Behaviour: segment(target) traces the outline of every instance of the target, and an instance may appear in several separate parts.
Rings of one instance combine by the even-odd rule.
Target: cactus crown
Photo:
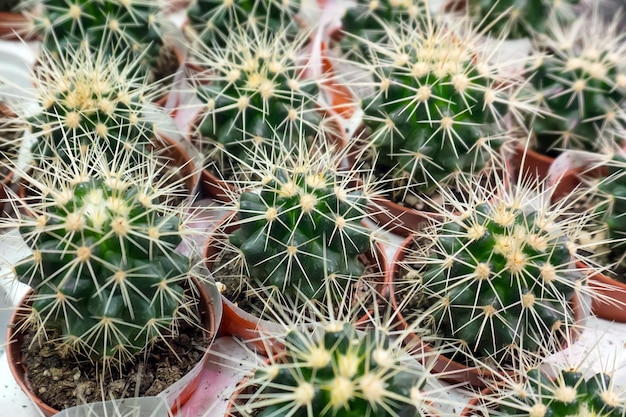
[[[6,220],[6,226],[17,226],[32,254],[14,266],[16,279],[34,288],[33,303],[26,325],[33,326],[40,337],[54,331],[56,343],[64,349],[106,364],[122,364],[140,352],[147,352],[153,343],[172,334],[181,320],[197,321],[192,315],[191,259],[174,251],[187,234],[181,210],[170,205],[170,201],[182,194],[177,183],[160,172],[154,159],[138,165],[128,159],[108,162],[102,151],[91,150],[70,164],[47,162],[36,179],[26,174],[38,190],[17,220]],[[16,206],[21,200],[14,195],[8,200]]]
[[[325,417],[356,416],[389,417],[401,415],[422,416],[432,412],[432,406],[427,400],[429,393],[422,391],[428,370],[414,369],[406,362],[406,351],[389,339],[386,333],[378,329],[358,332],[353,324],[339,322],[328,326],[324,331],[313,334],[298,330],[294,330],[288,333],[285,340],[285,352],[257,370],[247,385],[255,392],[249,397],[253,400],[244,405],[239,405],[241,415],[247,415],[251,408],[259,410],[257,416],[264,417],[279,415],[288,415],[296,417]]]
[[[284,31],[275,33],[268,29],[260,29],[259,33],[237,32],[227,39],[227,48],[205,48],[198,54],[197,62],[211,70],[199,75],[197,79],[197,94],[204,106],[203,112],[198,128],[205,154],[212,160],[219,162],[221,173],[239,173],[242,165],[253,165],[254,155],[273,154],[281,147],[291,148],[303,137],[314,137],[321,128],[321,116],[316,106],[316,99],[319,92],[318,79],[305,79],[305,64],[299,61],[305,57],[299,55],[307,36],[300,36],[294,41],[289,41]]]
[[[99,50],[109,57],[124,54],[128,62],[134,62],[143,73],[147,74],[156,64],[163,43],[161,23],[162,19],[158,0],[69,0],[61,3],[56,0],[28,0],[35,5],[41,4],[43,8],[41,15],[33,15],[35,29],[42,37],[44,43],[49,50],[62,52],[68,48],[77,49],[86,44],[92,51]]]
[[[540,190],[531,188],[512,191],[503,188],[496,194],[482,190],[478,184],[471,183],[471,192],[469,201],[458,201],[449,196],[453,212],[443,209],[440,223],[418,234],[426,243],[410,254],[408,263],[420,276],[419,286],[425,305],[432,312],[439,334],[460,341],[462,346],[478,358],[491,360],[504,366],[512,358],[511,353],[520,348],[528,352],[557,348],[567,338],[574,322],[572,298],[587,290],[583,274],[575,265],[575,248],[570,237],[587,218],[560,219],[569,209],[565,202],[552,207],[544,197],[531,195]]]
[[[536,138],[536,148],[541,151],[547,151],[553,149],[597,150],[598,136],[605,130],[622,132],[626,127],[626,114],[624,107],[626,100],[626,74],[620,66],[620,61],[626,52],[623,33],[618,32],[616,19],[608,26],[595,12],[590,18],[584,16],[568,27],[554,22],[553,29],[539,44],[539,50],[543,53],[537,60],[532,70],[535,72],[530,81],[538,92],[547,111],[546,115],[531,122]]]
[[[69,49],[55,58],[44,49],[41,59],[41,65],[35,69],[37,76],[33,77],[34,83],[34,97],[39,109],[34,114],[30,108],[16,109],[29,127],[36,141],[31,149],[36,160],[49,157],[59,157],[69,160],[66,154],[68,150],[77,154],[79,149],[85,149],[96,142],[101,149],[105,149],[110,160],[120,151],[142,154],[145,146],[153,136],[152,124],[145,119],[144,112],[150,108],[151,91],[145,77],[139,76],[128,66],[119,67],[119,60],[80,47],[75,50]]]
[[[552,0],[530,0],[521,2],[514,0],[469,0],[468,12],[477,24],[478,28],[498,38],[502,37],[512,39],[530,37],[538,33],[545,33],[548,29],[552,19],[565,20],[572,16],[574,6],[578,4],[580,0],[566,0],[557,2]]]
[[[321,299],[328,295],[325,283],[329,282],[332,300],[341,300],[350,285],[364,274],[364,265],[359,256],[370,251],[371,232],[360,223],[366,215],[366,207],[369,197],[368,185],[353,185],[353,179],[349,173],[338,172],[335,165],[336,159],[327,155],[322,150],[309,153],[303,149],[296,149],[297,157],[293,158],[289,153],[276,163],[267,163],[265,168],[255,175],[262,179],[256,185],[246,186],[237,203],[237,212],[240,228],[229,235],[230,243],[236,247],[244,257],[248,275],[254,283],[277,287],[286,295],[294,299],[302,295],[308,298]]]
[[[613,383],[612,377],[608,373],[598,372],[586,377],[577,368],[550,369],[550,373],[538,368],[533,368],[525,372],[523,382],[514,386],[507,384],[502,387],[480,397],[482,404],[479,411],[474,415],[493,416],[524,416],[535,417],[552,416],[556,417],[577,416],[591,416],[616,417],[626,415],[626,403],[619,393]],[[552,364],[549,368],[560,368]],[[556,370],[556,375],[551,373]]]
[[[363,68],[373,76],[372,93],[362,101],[365,128],[362,134],[368,138],[362,146],[362,157],[371,160],[377,174],[393,181],[393,199],[402,201],[408,192],[429,193],[439,184],[449,183],[461,173],[471,174],[482,170],[485,166],[499,164],[498,152],[506,140],[506,129],[501,124],[503,117],[510,112],[515,115],[518,110],[529,106],[518,96],[520,84],[511,78],[504,82],[498,75],[498,68],[488,63],[488,58],[476,45],[475,34],[462,32],[461,28],[449,27],[425,17],[420,30],[414,24],[402,24],[398,31],[390,32],[388,41],[378,44],[370,44],[371,63],[364,63]]]
[[[298,31],[298,26],[294,18],[300,6],[300,0],[195,0],[188,10],[187,15],[191,28],[196,32],[200,42],[206,45],[225,47],[228,35],[234,28],[247,30],[261,26],[265,26],[272,31],[277,32],[288,31],[292,37]]]

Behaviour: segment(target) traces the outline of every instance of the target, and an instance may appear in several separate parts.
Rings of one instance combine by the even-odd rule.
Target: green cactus
[[[337,292],[332,297],[344,297],[349,284],[363,275],[364,267],[358,256],[370,250],[370,231],[361,224],[368,199],[362,188],[348,185],[349,177],[333,172],[331,167],[320,165],[290,167],[277,163],[275,168],[271,168],[259,175],[263,179],[259,190],[244,191],[239,198],[238,213],[240,228],[229,235],[229,240],[243,254],[253,286],[266,285],[277,287],[286,295],[296,298],[303,294],[306,298],[320,299],[327,295],[325,283],[332,282],[331,286]]]
[[[386,333],[378,329],[359,334],[354,325],[338,323],[329,327],[316,339],[299,331],[292,331],[286,335],[285,353],[269,365],[258,369],[248,385],[255,387],[254,401],[241,406],[241,415],[263,417],[286,415],[297,417],[330,417],[353,416],[385,417],[430,415],[433,411],[426,401],[428,394],[421,391],[427,373],[424,369],[416,370],[401,361],[406,358],[404,350],[395,346]]]
[[[137,65],[137,69],[148,75],[153,70],[158,60],[160,50],[163,45],[161,12],[158,0],[70,0],[62,2],[55,0],[29,0],[35,5],[41,5],[43,9],[42,13],[33,15],[35,29],[43,39],[43,43],[49,50],[61,53],[68,48],[77,49],[87,44],[92,51],[100,50],[104,56],[124,56],[125,60],[122,65],[132,62]]]
[[[379,1],[359,1],[354,7],[348,8],[342,19],[342,30],[345,34],[340,41],[341,48],[348,53],[351,51],[363,55],[367,54],[366,42],[378,43],[385,39],[388,30],[392,29],[402,21],[413,20],[420,14],[424,13],[422,0],[383,0]]]
[[[15,279],[34,288],[33,303],[26,325],[33,325],[37,334],[44,338],[48,332],[56,332],[54,342],[63,351],[85,356],[96,362],[107,364],[124,364],[141,352],[147,352],[156,341],[175,335],[177,323],[183,320],[197,322],[193,315],[192,260],[175,251],[186,235],[184,218],[180,209],[169,204],[178,195],[180,184],[161,174],[154,159],[139,165],[129,159],[111,164],[101,151],[92,150],[66,164],[58,161],[46,165],[37,180],[25,174],[34,185],[37,195],[29,199],[27,210],[16,219],[4,221],[6,226],[17,226],[32,255],[14,265]],[[14,204],[20,204],[20,197],[13,195],[8,200]]]
[[[583,293],[590,293],[585,284],[585,276],[575,265],[574,242],[568,237],[574,233],[572,228],[584,223],[586,219],[564,220],[559,217],[567,212],[566,206],[550,207],[542,200],[526,200],[527,192],[519,194],[516,190],[512,196],[477,198],[469,202],[452,202],[459,214],[444,212],[441,222],[433,230],[428,229],[418,234],[431,244],[416,252],[415,257],[409,264],[414,266],[420,277],[420,286],[425,305],[431,312],[438,334],[459,341],[468,352],[482,360],[487,358],[505,366],[512,358],[511,353],[516,347],[528,352],[558,348],[564,340],[569,340],[569,332],[575,322],[572,298]]]
[[[618,150],[612,154],[608,162],[603,162],[603,165],[606,169],[606,176],[602,178],[594,189],[596,205],[594,211],[599,214],[599,219],[605,226],[608,250],[611,261],[617,261],[617,269],[620,270],[625,267],[626,258],[625,254],[626,248],[626,242],[624,238],[626,235],[626,154],[622,150]],[[615,145],[610,148],[615,149]]]
[[[131,67],[121,67],[117,65],[118,61],[100,53],[93,53],[85,48],[69,50],[55,58],[43,49],[38,75],[34,80],[34,98],[39,108],[35,113],[28,109],[17,109],[36,140],[31,148],[35,161],[52,157],[60,157],[68,161],[67,151],[75,153],[80,149],[84,149],[98,142],[99,148],[105,148],[110,160],[123,151],[141,155],[154,136],[152,123],[148,122],[144,114],[150,107],[150,96],[149,85],[144,77],[136,76]]]
[[[498,76],[498,67],[489,64],[487,59],[476,46],[475,34],[462,32],[461,28],[444,26],[425,17],[424,32],[411,24],[402,25],[400,30],[383,43],[370,45],[371,62],[367,59],[361,67],[374,77],[372,81],[355,80],[356,85],[367,83],[373,91],[362,100],[364,129],[360,137],[363,143],[360,157],[371,161],[378,176],[392,182],[390,198],[401,204],[408,193],[429,193],[439,184],[451,183],[460,174],[474,174],[486,167],[501,164],[499,151],[507,139],[503,118],[508,114],[517,117],[519,109],[532,109],[528,101],[522,97],[520,84],[511,78],[506,81]]]
[[[545,52],[532,67],[534,74],[530,80],[542,99],[546,114],[528,122],[535,136],[535,148],[543,153],[556,149],[597,150],[599,134],[606,130],[618,132],[626,128],[626,115],[623,110],[626,103],[626,74],[620,66],[620,59],[624,34],[617,33],[615,25],[607,25],[595,15],[591,20],[582,18],[570,27],[556,26],[539,46],[540,52]]]
[[[241,174],[245,167],[254,166],[255,155],[273,155],[281,147],[289,148],[294,145],[303,137],[315,138],[322,127],[322,117],[315,102],[319,93],[319,80],[302,76],[306,65],[298,63],[298,52],[307,38],[302,36],[295,41],[288,40],[285,33],[273,33],[270,29],[254,33],[234,33],[227,41],[226,49],[207,48],[197,56],[197,62],[212,71],[200,74],[195,80],[197,94],[204,107],[198,127],[200,146],[208,160],[217,163],[220,172],[227,178]]]
[[[288,31],[291,37],[297,33],[298,25],[294,18],[300,7],[300,0],[195,0],[187,11],[187,15],[190,27],[196,32],[200,42],[206,45],[225,47],[227,38],[234,28],[238,30],[254,28],[264,26],[275,32]]]
[[[538,368],[533,368],[525,373],[526,378],[521,386],[507,387],[485,395],[480,398],[485,405],[481,413],[474,413],[485,417],[506,416],[535,417],[552,416],[556,417],[577,416],[592,416],[613,417],[624,416],[626,412],[626,403],[612,382],[612,378],[609,374],[598,372],[589,377],[584,377],[582,372],[576,369],[560,369],[555,377]]]
[[[572,16],[574,6],[578,4],[580,0],[468,0],[468,12],[473,18],[479,30],[483,30],[495,37],[513,39],[531,37],[539,33],[545,33],[553,23],[550,18],[565,19]]]

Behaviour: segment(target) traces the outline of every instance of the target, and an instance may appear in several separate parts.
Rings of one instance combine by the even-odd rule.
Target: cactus
[[[188,234],[181,207],[171,206],[171,201],[181,195],[180,184],[158,170],[156,161],[152,159],[138,165],[122,153],[113,164],[95,147],[67,164],[59,161],[47,162],[36,177],[23,173],[36,191],[26,204],[29,209],[17,211],[20,217],[3,221],[5,226],[16,227],[33,254],[13,266],[16,280],[34,288],[32,304],[26,325],[33,326],[38,337],[46,337],[55,332],[54,343],[63,351],[86,356],[95,362],[122,365],[140,353],[147,353],[154,342],[176,335],[176,325],[183,320],[197,322],[193,312],[192,259],[175,251]],[[9,200],[15,207],[21,202],[20,197],[11,194]]]
[[[574,8],[581,0],[526,0],[522,1],[512,0],[468,0],[468,13],[473,17],[479,30],[483,30],[495,37],[513,39],[531,37],[539,33],[544,33],[550,28],[551,17],[567,22],[574,12]]]
[[[272,154],[281,147],[289,148],[297,143],[301,137],[315,137],[322,128],[322,117],[317,108],[316,99],[319,92],[319,80],[304,78],[305,64],[300,64],[297,55],[307,38],[301,37],[294,41],[287,40],[285,32],[276,33],[269,29],[253,33],[242,32],[233,34],[227,41],[226,49],[206,48],[197,55],[197,62],[212,71],[200,74],[195,80],[197,94],[204,108],[198,127],[201,148],[209,161],[217,162],[221,174],[227,178],[241,173],[242,167],[254,165],[255,155]]]
[[[136,69],[148,74],[155,68],[163,42],[162,17],[158,0],[142,0],[138,1],[120,0],[75,0],[64,2],[53,0],[27,0],[34,5],[40,5],[44,8],[41,14],[33,14],[33,24],[37,33],[43,38],[43,42],[49,50],[62,52],[68,48],[77,49],[86,44],[93,51],[100,50],[104,56],[124,56],[126,61],[122,65],[132,62],[138,65]]]
[[[590,188],[594,204],[592,209],[598,216],[597,220],[603,224],[597,224],[588,230],[590,238],[595,233],[600,232],[596,239],[600,238],[601,242],[591,241],[593,251],[606,259],[605,265],[613,264],[613,270],[619,278],[626,265],[625,251],[626,247],[626,197],[626,152],[612,143],[605,150],[606,155],[601,156],[598,165],[606,170],[604,176]]]
[[[524,381],[519,384],[506,383],[501,387],[489,393],[482,395],[479,399],[482,403],[479,411],[474,411],[474,415],[487,417],[492,416],[509,416],[513,415],[522,417],[551,416],[557,417],[576,416],[592,416],[615,417],[626,415],[626,403],[620,394],[621,390],[617,389],[613,382],[613,378],[607,373],[601,372],[594,373],[586,378],[578,368],[564,368],[550,363],[549,369],[533,368],[524,373]]]
[[[353,7],[348,8],[342,19],[342,31],[345,35],[340,41],[341,48],[349,54],[351,50],[364,56],[367,52],[366,42],[378,43],[385,39],[387,31],[392,30],[396,24],[408,20],[414,21],[419,14],[424,12],[422,0],[384,0],[369,2],[359,2]]]
[[[555,23],[554,28],[543,41],[539,42],[539,52],[543,53],[537,60],[533,67],[532,84],[539,93],[547,113],[530,122],[536,141],[534,147],[543,153],[554,149],[597,150],[598,138],[604,130],[619,132],[626,128],[626,114],[623,109],[626,102],[626,74],[620,66],[620,58],[624,53],[623,41],[625,37],[624,33],[617,33],[616,26],[619,20],[614,19],[612,23],[607,25],[594,13],[590,19],[585,15],[569,27]]]
[[[145,77],[136,76],[130,66],[119,67],[119,59],[113,59],[101,53],[93,53],[85,47],[74,50],[70,49],[55,58],[44,49],[42,53],[41,64],[35,71],[39,74],[34,79],[34,98],[38,106],[38,111],[34,112],[29,108],[16,109],[36,140],[31,148],[35,161],[52,157],[60,157],[68,161],[67,150],[75,154],[79,149],[91,146],[97,141],[100,148],[106,149],[111,161],[116,153],[127,151],[137,155],[142,154],[154,135],[152,124],[147,121],[144,114],[151,107],[145,100],[150,100],[151,94]]]
[[[195,0],[187,11],[190,27],[196,32],[200,42],[206,45],[213,45],[222,47],[226,46],[226,40],[233,29],[242,30],[264,26],[273,31],[278,32],[286,30],[293,36],[298,32],[298,24],[294,19],[300,5],[300,0],[243,0],[235,1],[213,0]]]
[[[389,339],[389,335],[377,328],[360,334],[352,324],[339,322],[327,326],[318,338],[295,329],[286,335],[284,354],[258,370],[246,385],[254,388],[253,401],[237,406],[241,415],[263,417],[286,415],[297,417],[326,417],[357,416],[384,417],[432,415],[433,407],[427,400],[430,393],[422,391],[428,370],[413,369],[406,362],[406,352]]]
[[[240,228],[229,235],[229,240],[244,256],[248,274],[254,286],[267,285],[276,287],[286,295],[295,298],[302,295],[308,298],[320,299],[327,295],[325,283],[332,282],[331,286],[336,293],[330,295],[339,300],[345,295],[349,284],[363,275],[364,267],[358,255],[369,252],[371,245],[371,232],[361,224],[369,197],[368,185],[351,185],[351,173],[339,173],[323,152],[314,153],[310,158],[305,149],[293,150],[300,155],[297,160],[288,157],[275,163],[267,163],[265,168],[255,175],[262,179],[259,186],[243,187],[250,190],[242,192],[237,205]]]
[[[453,207],[454,213],[441,209],[442,218],[438,225],[417,233],[426,243],[412,254],[409,264],[419,275],[420,289],[425,307],[431,312],[438,334],[457,341],[472,355],[482,361],[488,360],[505,365],[514,359],[514,349],[519,348],[527,352],[536,352],[545,349],[558,349],[564,341],[568,341],[575,322],[572,298],[582,294],[592,294],[585,281],[585,275],[576,266],[576,247],[571,236],[590,219],[586,215],[564,217],[571,209],[565,202],[552,208],[544,197],[529,197],[541,189],[530,187],[512,191],[501,185],[494,194],[483,189],[475,180],[465,185],[469,194],[469,201],[458,201],[449,195],[445,204]]]
[[[489,64],[486,56],[476,45],[475,34],[432,21],[428,15],[422,25],[425,29],[416,29],[414,24],[404,24],[382,44],[369,44],[372,63],[368,60],[360,65],[374,78],[369,84],[373,92],[362,100],[364,129],[360,137],[362,150],[359,157],[371,162],[377,176],[392,182],[390,193],[393,200],[402,203],[408,193],[429,193],[439,184],[450,184],[459,174],[473,174],[488,166],[501,165],[499,153],[508,138],[502,119],[508,114],[518,118],[520,109],[533,109],[527,99],[523,99],[519,82],[511,78],[505,80],[498,76],[498,67]],[[361,79],[356,85],[365,83]],[[467,24],[461,21],[454,24]]]

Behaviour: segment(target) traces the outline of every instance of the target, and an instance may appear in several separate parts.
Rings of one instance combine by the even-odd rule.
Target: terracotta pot
[[[41,411],[46,417],[50,417],[60,412],[43,402],[32,390],[28,378],[28,372],[23,365],[21,348],[23,341],[23,333],[19,331],[20,323],[25,317],[32,302],[31,296],[35,293],[32,289],[24,296],[10,320],[7,337],[8,343],[6,352],[10,370],[17,383],[22,390]],[[192,396],[198,385],[201,375],[201,371],[208,357],[208,349],[197,364],[181,379],[158,395],[165,397],[173,413]],[[194,279],[198,293],[198,304],[200,311],[200,320],[204,329],[209,330],[209,344],[215,337],[219,323],[221,307],[214,304],[215,294],[210,294],[205,287]]]
[[[497,373],[484,368],[476,367],[469,367],[446,356],[442,355],[438,355],[431,372],[435,374],[444,381],[457,384],[467,384],[476,388],[484,388],[487,380],[497,381],[502,377]],[[387,271],[385,282],[385,292],[388,296],[393,307],[395,316],[401,329],[405,330],[410,327],[403,315],[398,302],[395,296],[394,287],[395,279],[400,272],[401,264],[405,257],[407,249],[413,241],[413,236],[409,236],[402,243],[395,255],[392,261],[392,266]],[[418,354],[425,353],[427,358],[434,356],[434,349],[426,342],[425,342],[414,333],[409,333],[410,342],[415,344],[416,352]],[[584,310],[578,297],[574,297],[570,302],[574,312],[574,318],[576,323],[582,322],[584,318]],[[578,336],[576,329],[571,329],[570,340],[576,340]]]
[[[157,155],[164,159],[165,165],[169,167],[171,165],[173,169],[179,168],[181,177],[184,179],[185,188],[189,195],[193,195],[198,191],[199,183],[201,176],[194,159],[186,148],[187,142],[174,140],[161,134],[158,140],[153,141]]]
[[[547,180],[550,168],[555,159],[532,150],[517,146],[511,158],[511,164],[513,177],[513,181],[517,181],[518,176],[522,175],[521,179],[528,182],[539,182]],[[560,178],[554,179],[559,181],[554,186],[552,197],[553,202],[558,201],[570,193],[581,184],[581,177],[595,178],[606,175],[605,168],[600,167],[592,170],[585,168],[573,169],[566,171]]]
[[[600,318],[611,321],[626,323],[626,284],[598,272],[593,272],[588,275],[589,285],[595,293],[592,297],[591,311],[595,315]],[[584,270],[589,268],[583,263],[578,261],[577,267]]]
[[[31,41],[37,39],[34,33],[31,29],[31,23],[28,17],[22,13],[16,12],[0,12],[0,40],[17,41],[25,40],[26,41]]]
[[[282,344],[277,340],[268,337],[269,334],[281,332],[285,327],[271,321],[261,319],[243,310],[222,295],[223,307],[223,316],[218,333],[219,336],[236,336],[252,345],[267,356],[282,350]],[[214,264],[224,246],[223,241],[227,235],[238,229],[238,224],[229,224],[234,217],[232,213],[227,215],[220,221],[207,241],[204,251],[204,258],[209,271],[213,271]],[[371,253],[367,255],[361,255],[363,264],[376,264],[383,278],[386,274],[386,268],[387,262],[385,252],[381,245],[377,244],[375,253]],[[366,314],[356,321],[363,327],[371,316]]]

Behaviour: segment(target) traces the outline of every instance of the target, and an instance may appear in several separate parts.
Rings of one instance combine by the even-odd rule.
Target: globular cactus
[[[428,402],[429,390],[422,390],[429,373],[423,368],[416,368],[407,363],[406,351],[390,340],[388,334],[379,329],[374,329],[363,332],[358,332],[353,324],[337,322],[323,329],[315,336],[300,330],[294,330],[288,333],[285,340],[285,352],[257,371],[247,384],[251,400],[237,405],[239,415],[265,417],[280,415],[288,415],[296,417],[326,417],[357,416],[384,417],[433,415],[434,407]]]
[[[112,164],[101,151],[93,149],[83,155],[77,156],[68,164],[56,162],[47,163],[36,177],[23,173],[31,182],[34,196],[28,198],[27,207],[17,211],[18,219],[4,219],[3,225],[17,228],[32,254],[14,265],[15,279],[34,288],[32,303],[25,326],[33,326],[37,337],[49,337],[54,334],[54,342],[60,350],[88,358],[105,366],[126,364],[140,353],[147,353],[155,342],[174,336],[181,321],[198,322],[193,309],[194,297],[192,258],[176,251],[177,246],[189,236],[182,207],[172,205],[172,201],[181,195],[180,183],[162,173],[153,159],[138,164],[122,155]],[[19,209],[20,197],[11,194],[9,201]]]
[[[423,0],[380,0],[382,1],[357,2],[353,7],[349,7],[342,18],[342,37],[340,41],[341,48],[348,53],[352,51],[363,55],[367,53],[367,42],[377,43],[384,39],[389,31],[394,29],[394,25],[398,25],[403,21],[411,20],[415,22],[418,15],[425,12]]]
[[[584,272],[576,266],[577,255],[573,237],[577,229],[587,222],[588,216],[566,216],[570,209],[565,203],[552,207],[545,197],[531,195],[541,189],[508,190],[499,187],[500,193],[485,192],[477,183],[471,182],[466,189],[470,196],[468,201],[458,201],[450,196],[446,202],[454,211],[441,210],[442,217],[439,224],[418,233],[418,243],[423,237],[423,244],[417,248],[409,263],[417,274],[424,305],[431,312],[436,330],[440,335],[460,342],[466,352],[482,361],[509,365],[517,348],[532,352],[557,349],[569,339],[575,330],[576,318],[573,298],[592,293],[586,284]]]
[[[270,155],[282,147],[289,148],[299,142],[302,137],[316,138],[319,130],[325,129],[317,104],[320,79],[305,77],[306,63],[300,62],[298,54],[307,38],[302,36],[293,41],[287,40],[285,32],[274,33],[270,28],[259,32],[233,32],[228,39],[226,48],[206,48],[191,60],[211,70],[198,75],[195,79],[197,96],[203,104],[197,132],[201,138],[199,145],[210,162],[216,162],[221,173],[226,177],[238,175],[245,166],[254,165],[254,155]]]
[[[154,136],[152,123],[146,119],[145,114],[152,107],[149,103],[151,94],[145,77],[137,76],[131,67],[118,65],[120,61],[97,52],[93,53],[86,48],[64,50],[58,57],[54,57],[44,49],[41,59],[41,65],[35,69],[37,76],[33,78],[34,86],[33,93],[37,108],[34,112],[30,107],[17,106],[16,110],[24,124],[28,126],[34,140],[31,150],[36,161],[46,158],[59,157],[68,160],[67,151],[76,153],[97,143],[100,149],[106,149],[109,159],[123,151],[141,155]]]
[[[495,37],[508,39],[527,38],[546,32],[550,26],[552,17],[566,22],[574,13],[574,8],[581,0],[526,0],[522,1],[512,0],[468,0],[468,13],[474,20],[478,28]]]
[[[577,416],[594,416],[613,417],[624,416],[626,412],[626,402],[621,394],[621,390],[614,384],[612,376],[607,373],[599,372],[586,375],[578,369],[549,364],[547,369],[537,367],[524,372],[522,383],[506,383],[479,397],[481,405],[472,410],[473,415],[488,417],[504,416],[537,417],[552,416],[556,417]]]
[[[158,60],[160,49],[164,45],[163,38],[162,17],[158,0],[75,0],[64,2],[53,0],[27,0],[32,4],[42,8],[42,12],[33,14],[33,23],[35,30],[42,38],[44,44],[49,50],[61,53],[68,48],[77,49],[86,45],[93,51],[99,50],[103,55],[112,57],[121,56],[137,65],[136,69],[148,75],[154,68]]]
[[[275,163],[268,163],[267,168],[259,171],[257,176],[261,179],[257,186],[250,186],[240,195],[237,206],[240,228],[229,235],[229,240],[243,255],[251,283],[255,287],[267,285],[278,288],[283,294],[294,299],[303,295],[307,298],[321,299],[329,295],[335,300],[340,300],[346,293],[348,286],[363,275],[365,266],[359,258],[360,254],[369,253],[372,239],[371,232],[360,223],[366,215],[366,206],[370,197],[367,185],[352,185],[353,178],[349,174],[337,172],[321,152],[307,160],[305,149],[293,150],[302,154],[294,164],[289,158]]]
[[[195,0],[187,10],[187,15],[190,27],[197,35],[200,42],[206,45],[225,47],[228,36],[234,30],[245,30],[265,27],[276,33],[287,30],[292,37],[298,30],[298,24],[295,17],[300,7],[300,0],[244,0],[234,1],[212,0]]]
[[[370,44],[371,61],[366,59],[360,66],[374,79],[369,81],[355,81],[355,85],[368,85],[372,92],[362,99],[364,129],[360,133],[360,160],[370,161],[377,176],[390,182],[391,198],[401,204],[408,193],[429,193],[439,184],[452,183],[459,174],[475,174],[487,166],[501,165],[500,149],[507,143],[507,128],[504,121],[506,116],[518,117],[521,110],[533,109],[528,100],[523,98],[519,81],[512,77],[500,77],[498,66],[489,64],[487,57],[477,44],[475,35],[458,27],[448,27],[427,16],[420,30],[412,24],[404,24],[382,44]]]
[[[544,114],[528,122],[535,136],[535,148],[542,152],[564,149],[595,151],[600,142],[598,138],[602,132],[609,131],[622,132],[626,127],[626,114],[623,109],[626,102],[626,74],[620,64],[624,51],[624,33],[619,33],[616,28],[618,20],[614,19],[612,23],[607,25],[594,13],[591,17],[584,15],[570,26],[561,25],[554,23],[553,28],[543,40],[538,42],[539,57],[529,73],[531,77],[531,83],[538,92],[545,110]]]
[[[626,183],[626,152],[613,144],[611,144],[609,154],[602,157],[599,165],[606,170],[605,175],[601,178],[590,188],[593,198],[593,209],[598,215],[597,219],[601,224],[593,228],[594,233],[600,231],[601,242],[596,242],[600,245],[591,249],[595,252],[603,255],[606,259],[605,265],[614,264],[614,271],[622,271],[626,266]]]

